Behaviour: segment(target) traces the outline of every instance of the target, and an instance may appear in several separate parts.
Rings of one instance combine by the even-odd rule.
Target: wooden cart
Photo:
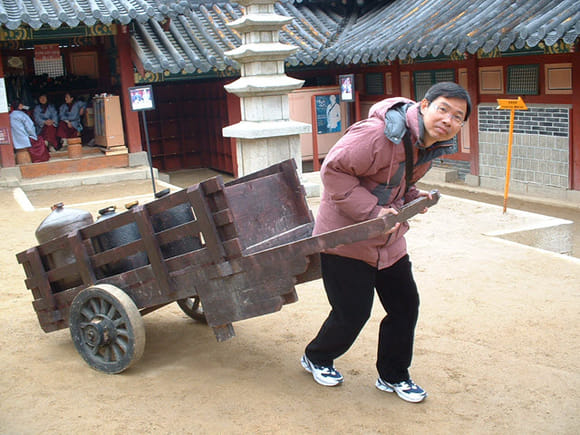
[[[374,237],[385,232],[397,222],[406,220],[439,200],[436,191],[432,200],[423,198],[407,205],[398,215],[375,219],[312,237],[314,220],[306,202],[304,189],[298,178],[294,161],[290,160],[225,184],[219,176],[85,227],[16,255],[26,274],[25,285],[33,292],[33,305],[43,331],[48,332],[68,327],[77,350],[91,367],[107,373],[119,373],[137,361],[144,354],[145,334],[142,316],[174,301],[193,318],[206,321],[213,329],[219,342],[234,336],[233,322],[279,311],[284,304],[298,301],[294,285],[320,278],[319,253],[328,248]],[[99,252],[97,240],[103,235],[124,228],[128,225],[137,226],[140,237],[129,243]],[[155,219],[185,204],[193,211],[191,221],[157,232],[153,229]],[[199,248],[168,258],[163,249],[168,244],[194,237]],[[50,256],[64,250],[71,253],[70,263],[51,268]],[[132,269],[130,259],[146,255],[145,263],[136,262]],[[114,271],[119,262],[129,263],[120,274]],[[63,288],[62,282],[73,283],[71,288]]]

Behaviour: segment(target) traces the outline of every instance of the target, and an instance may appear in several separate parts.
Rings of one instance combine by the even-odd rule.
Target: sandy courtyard
[[[54,203],[62,201],[68,206],[93,212],[112,203],[120,206],[151,191],[150,180],[113,185],[32,192],[27,196],[34,211],[25,211],[19,206],[11,189],[0,190],[0,225],[4,248],[0,256],[0,274],[3,290],[0,295],[0,434],[131,434],[217,434],[281,433],[360,434],[468,433],[473,434],[531,433],[576,434],[580,431],[580,298],[580,261],[485,235],[493,231],[510,230],[546,222],[545,218],[510,210],[502,216],[501,208],[446,196],[427,214],[414,217],[407,238],[421,297],[421,310],[416,335],[415,354],[411,374],[430,394],[422,404],[410,404],[374,388],[376,373],[374,365],[379,320],[384,316],[377,301],[372,316],[355,345],[335,364],[345,377],[344,385],[331,389],[316,385],[299,364],[301,353],[328,313],[328,306],[320,280],[297,286],[299,301],[274,314],[235,323],[236,338],[218,344],[211,329],[186,317],[174,303],[144,317],[147,337],[144,356],[136,365],[120,375],[105,375],[88,367],[74,348],[68,329],[46,334],[41,330],[15,254],[35,245],[34,231]]]

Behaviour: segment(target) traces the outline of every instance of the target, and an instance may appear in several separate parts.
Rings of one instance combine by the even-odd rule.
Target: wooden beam
[[[10,144],[6,144],[0,145],[0,166],[5,168],[10,167],[16,167],[14,150],[12,145],[9,115],[9,113],[0,113],[0,128],[4,128],[7,129],[10,142]],[[0,77],[4,77],[2,54],[0,53]]]
[[[479,131],[478,120],[479,90],[479,76],[478,71],[479,67],[478,60],[476,55],[469,55],[467,60],[465,63],[468,73],[468,83],[467,90],[471,100],[471,112],[469,120],[470,159],[470,174],[478,176],[479,174],[479,150],[478,135]]]
[[[125,138],[129,153],[133,153],[143,151],[138,112],[132,111],[129,97],[128,96],[128,88],[135,86],[133,67],[131,60],[131,52],[130,35],[126,26],[122,26],[116,37],[118,52],[121,86],[121,100],[124,123]]]

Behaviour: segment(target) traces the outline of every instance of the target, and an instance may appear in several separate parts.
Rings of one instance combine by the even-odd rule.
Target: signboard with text
[[[44,44],[40,45],[34,45],[34,56],[37,61],[41,61],[56,60],[61,58],[60,50],[58,44]]]

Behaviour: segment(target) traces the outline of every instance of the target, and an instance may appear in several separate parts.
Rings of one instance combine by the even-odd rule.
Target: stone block
[[[311,198],[320,197],[321,195],[321,191],[322,189],[320,184],[311,182],[309,181],[303,181],[302,184],[305,190],[307,198]]]
[[[504,187],[504,180],[499,178],[493,177],[488,177],[480,176],[480,187],[495,190],[499,190],[503,191]]]
[[[11,178],[20,179],[22,178],[20,168],[17,166],[13,167],[10,167],[0,168],[0,177],[5,178]]]
[[[20,181],[18,178],[9,176],[11,177],[0,177],[0,187],[5,188],[12,188],[17,187],[20,185]]]
[[[457,181],[458,177],[458,170],[452,169],[433,167],[427,173],[422,179],[423,182],[428,183],[445,183]]]
[[[465,183],[469,186],[475,187],[479,187],[480,183],[480,177],[476,175],[468,174],[467,174],[465,178]]]
[[[147,152],[145,151],[140,151],[142,152],[130,153],[128,154],[129,162],[129,166],[132,167],[141,166],[145,165],[147,166],[149,165]]]

